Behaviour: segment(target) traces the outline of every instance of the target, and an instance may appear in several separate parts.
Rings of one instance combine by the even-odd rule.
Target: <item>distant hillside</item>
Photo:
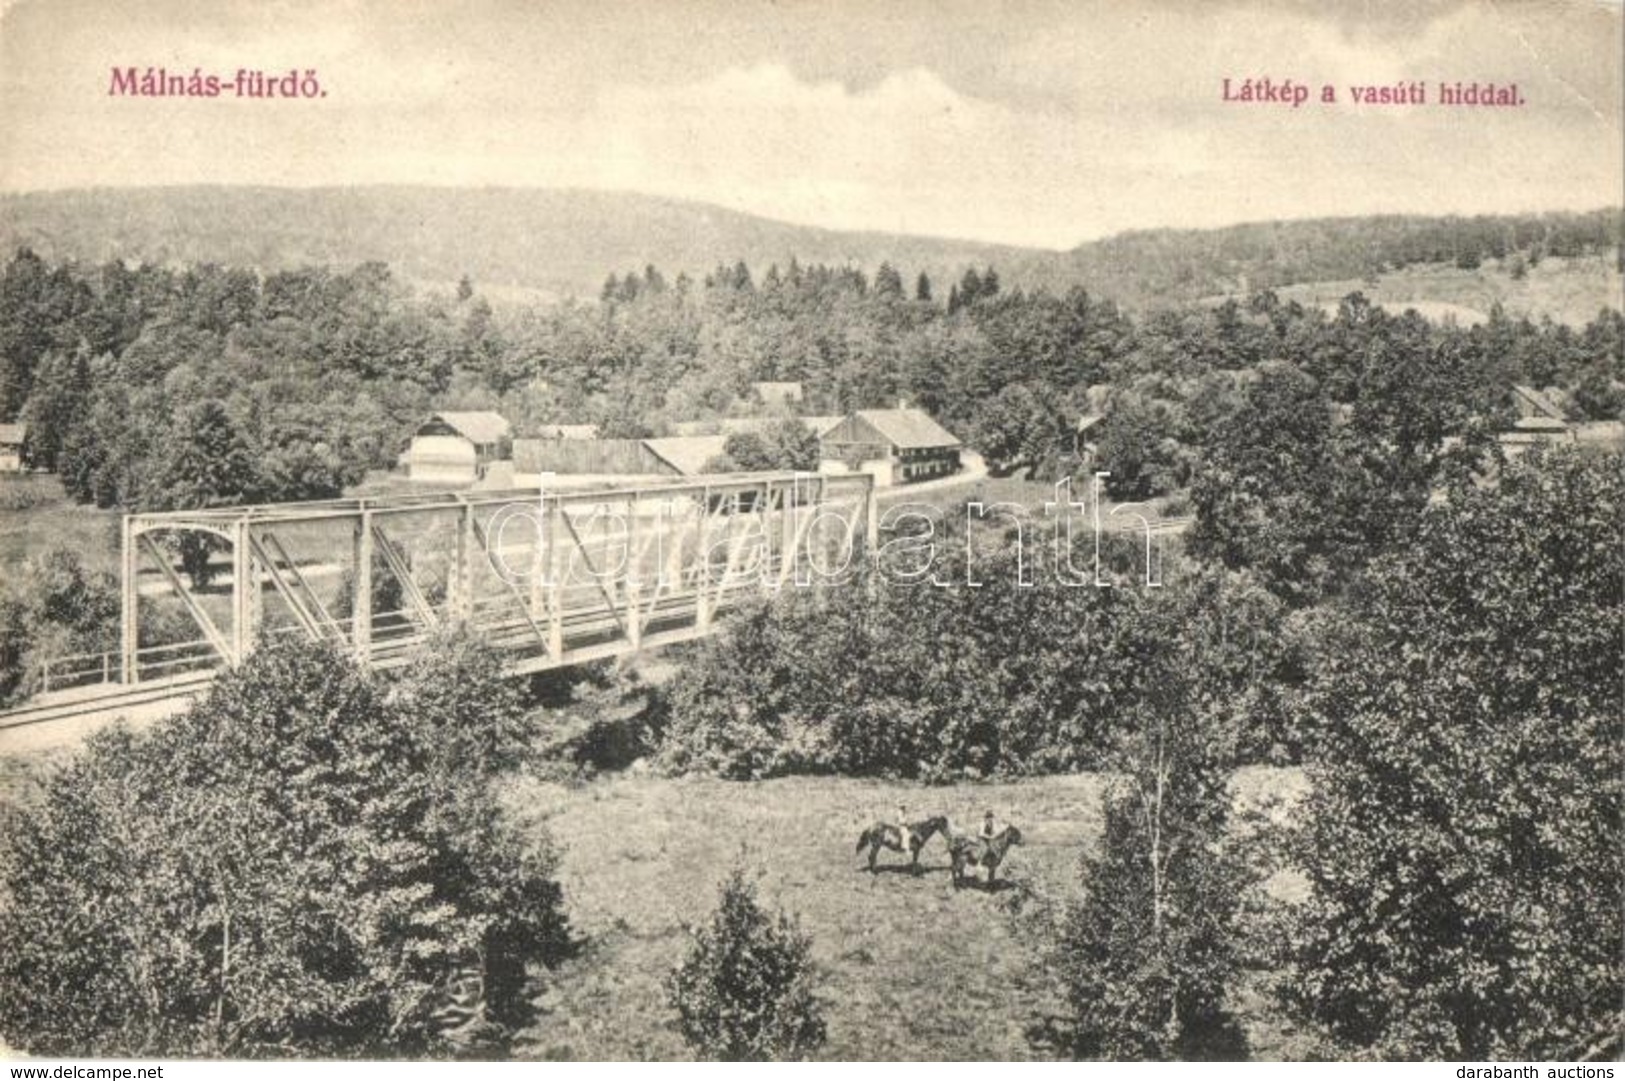
[[[910,279],[922,268],[944,282],[972,264],[1006,265],[1027,251],[991,245],[876,233],[847,232],[796,226],[707,205],[628,193],[573,190],[380,187],[299,189],[228,187],[109,189],[0,196],[0,241],[7,251],[26,243],[47,258],[99,262],[114,258],[167,262],[214,262],[276,270],[311,264],[353,265],[365,261],[385,261],[398,274],[417,281],[454,283],[465,274],[482,286],[595,298],[607,275],[654,265],[671,278],[682,270],[697,278],[717,265],[742,259],[759,274],[774,262],[852,264],[871,269],[885,259],[907,269]]]
[[[1468,271],[1451,264],[1418,264],[1378,275],[1375,279],[1325,280],[1279,287],[1280,298],[1335,311],[1341,298],[1358,289],[1372,302],[1396,312],[1412,307],[1430,320],[1452,319],[1463,327],[1482,323],[1496,304],[1512,318],[1550,316],[1555,322],[1577,327],[1594,320],[1604,305],[1625,311],[1625,283],[1613,259],[1599,255],[1567,257],[1549,256],[1513,275],[1516,257],[1490,262]]]
[[[607,275],[655,265],[669,278],[684,270],[696,278],[720,264],[743,260],[759,275],[774,261],[849,265],[871,271],[885,260],[899,268],[909,286],[921,270],[931,275],[940,298],[968,266],[995,265],[1007,288],[1041,286],[1060,293],[1077,284],[1132,309],[1304,284],[1370,282],[1415,267],[1449,268],[1470,275],[1491,263],[1510,275],[1547,258],[1585,261],[1601,268],[1596,295],[1565,293],[1554,318],[1588,317],[1617,294],[1620,211],[1465,218],[1388,216],[1248,224],[1213,230],[1162,230],[1127,233],[1062,252],[872,232],[849,232],[798,226],[698,203],[619,192],[537,189],[465,189],[377,186],[312,189],[221,187],[107,189],[0,196],[0,251],[27,244],[47,258],[96,263],[118,258],[170,263],[213,262],[276,270],[308,264],[350,265],[379,260],[410,281],[450,284],[467,275],[492,297],[595,297]],[[1450,295],[1416,294],[1417,302],[1462,303],[1454,274],[1447,274]],[[1540,315],[1544,297],[1535,294],[1530,309]]]
[[[1518,275],[1546,258],[1607,260],[1617,289],[1623,216],[1617,208],[1589,212],[1463,217],[1374,216],[1246,224],[1212,230],[1160,230],[1127,233],[1083,245],[1061,255],[1044,254],[1013,266],[1007,278],[1058,288],[1082,281],[1093,292],[1135,307],[1308,283],[1372,281],[1410,268],[1431,267],[1471,272],[1493,262]],[[1600,290],[1585,317],[1593,317],[1614,291]],[[1450,302],[1457,297],[1420,295],[1412,299]]]

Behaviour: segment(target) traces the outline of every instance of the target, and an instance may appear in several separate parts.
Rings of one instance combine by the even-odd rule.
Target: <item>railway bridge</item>
[[[241,663],[260,642],[284,635],[328,643],[379,670],[406,665],[430,636],[443,627],[464,626],[509,653],[515,673],[528,673],[651,649],[711,634],[719,614],[750,597],[837,574],[876,543],[877,521],[872,477],[762,473],[578,490],[525,489],[393,494],[357,498],[126,515],[122,523],[122,626],[118,651],[53,659],[42,674],[45,691],[23,707],[0,713],[0,729],[179,707],[224,668]]]

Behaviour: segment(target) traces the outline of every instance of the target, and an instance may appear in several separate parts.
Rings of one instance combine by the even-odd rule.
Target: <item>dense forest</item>
[[[1514,383],[1564,387],[1581,417],[1614,418],[1625,398],[1621,313],[1607,309],[1582,330],[1493,313],[1484,324],[1467,329],[1389,313],[1351,294],[1333,315],[1259,290],[1245,302],[1163,309],[1138,318],[1078,287],[1061,294],[1007,287],[996,267],[971,268],[947,283],[885,265],[871,276],[850,267],[719,265],[697,280],[651,268],[608,276],[597,303],[564,302],[496,309],[466,279],[454,293],[422,293],[374,263],[343,272],[310,268],[263,275],[239,268],[50,264],[25,248],[10,258],[0,279],[0,419],[29,421],[33,463],[59,472],[74,497],[103,506],[159,508],[330,495],[393,463],[413,425],[433,407],[500,408],[522,433],[546,422],[595,422],[605,436],[660,435],[672,422],[749,411],[753,380],[800,380],[811,412],[830,413],[909,399],[943,420],[999,468],[1053,469],[1070,450],[1078,416],[1105,408],[1104,447],[1119,490],[1143,496],[1187,484],[1213,427],[1237,407],[1239,389],[1262,365],[1285,362],[1313,381],[1310,397],[1331,406],[1390,408],[1389,397],[1424,385],[1440,436],[1459,435],[1468,419],[1503,420]]]

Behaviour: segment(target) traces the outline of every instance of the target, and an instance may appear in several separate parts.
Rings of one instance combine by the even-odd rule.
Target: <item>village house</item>
[[[950,475],[959,471],[962,442],[919,408],[903,407],[892,409],[859,410],[849,414],[820,436],[822,473],[870,472],[880,485],[898,485]]]

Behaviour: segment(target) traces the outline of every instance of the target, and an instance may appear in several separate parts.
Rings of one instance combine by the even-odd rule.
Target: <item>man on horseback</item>
[[[993,810],[987,810],[979,833],[980,840],[989,841],[995,837],[997,832],[995,826],[995,816]]]
[[[856,848],[860,852],[865,848],[869,848],[868,869],[872,874],[876,869],[876,857],[882,848],[895,849],[908,858],[910,871],[917,872],[919,852],[932,836],[939,832],[946,833],[949,823],[945,816],[938,815],[910,824],[906,807],[899,803],[895,822],[888,822],[883,818],[878,818],[860,834]]]

